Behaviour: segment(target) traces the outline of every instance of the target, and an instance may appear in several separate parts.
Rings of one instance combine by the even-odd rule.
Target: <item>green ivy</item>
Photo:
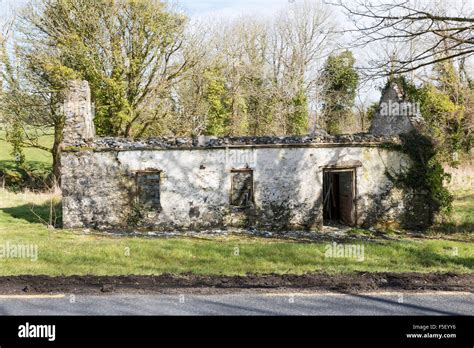
[[[341,133],[341,127],[345,120],[350,116],[356,95],[356,91],[359,80],[358,74],[355,68],[355,59],[351,51],[347,50],[335,55],[329,56],[325,63],[322,73],[323,89],[323,104],[322,117],[327,131],[331,134],[337,134]]]
[[[449,190],[444,186],[445,182],[450,180],[450,175],[445,172],[442,164],[438,158],[437,154],[437,150],[431,138],[416,131],[409,132],[411,133],[400,135],[402,143],[400,148],[402,152],[408,155],[412,162],[408,170],[400,174],[393,175],[389,174],[396,187],[398,187],[412,193],[413,197],[407,202],[408,206],[404,208],[408,211],[408,217],[404,224],[410,227],[415,226],[420,228],[432,225],[437,217],[446,218],[452,213],[452,207],[453,197]]]
[[[302,135],[307,133],[308,129],[308,104],[306,95],[303,89],[304,88],[300,88],[297,94],[293,99],[293,103],[294,111],[289,116],[287,123],[287,133],[294,135]]]
[[[229,126],[231,113],[229,105],[230,101],[227,95],[225,84],[225,79],[220,70],[217,66],[216,68],[208,69],[204,74],[207,83],[205,97],[208,104],[208,115],[206,131],[207,135],[222,136],[227,135],[229,131]]]
[[[422,86],[418,87],[403,76],[390,78],[385,88],[395,81],[403,93],[405,100],[419,103],[424,123],[423,128],[401,136],[401,142],[399,150],[407,154],[411,160],[412,166],[404,173],[392,177],[396,186],[407,190],[413,194],[407,201],[407,223],[422,221],[426,227],[434,223],[435,219],[448,217],[452,211],[453,196],[445,186],[446,182],[450,180],[450,175],[444,171],[444,165],[457,166],[454,153],[465,152],[469,147],[469,135],[463,127],[464,105],[453,99],[448,90],[440,85],[426,83]],[[445,77],[450,71],[439,76]]]

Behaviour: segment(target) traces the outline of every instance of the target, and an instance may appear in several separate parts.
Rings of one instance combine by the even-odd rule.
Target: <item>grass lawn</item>
[[[11,145],[5,141],[5,131],[1,129],[2,125],[0,123],[0,188],[4,185],[12,185],[12,178],[17,178],[18,181],[27,174],[29,178],[35,178],[37,182],[39,180],[45,180],[51,172],[52,162],[52,157],[51,153],[40,149],[32,148],[24,148],[25,160],[24,166],[20,169],[17,163],[11,154]],[[39,138],[39,143],[44,146],[51,147],[53,142],[52,136],[44,136]],[[1,176],[4,171],[10,179],[4,180],[6,179]]]
[[[43,150],[34,148],[24,148],[26,162],[34,164],[34,163],[38,163],[51,166],[52,160],[51,154]],[[14,163],[14,159],[11,155],[11,146],[5,140],[5,132],[4,130],[0,130],[0,165],[6,162],[10,162]],[[53,136],[44,136],[39,139],[40,145],[48,147],[52,147],[53,140]]]
[[[439,226],[433,228],[433,232],[448,233],[459,233],[457,232],[473,235],[474,231],[474,190],[463,190],[455,192],[455,200],[453,204],[454,211],[453,214],[452,221]]]
[[[356,271],[427,272],[472,272],[474,267],[474,243],[436,239],[418,239],[397,241],[351,242],[364,245],[364,262],[351,258],[325,258],[326,242],[302,243],[284,240],[233,236],[208,239],[187,238],[157,239],[87,235],[59,229],[53,230],[38,222],[40,216],[44,219],[57,198],[47,194],[16,194],[0,190],[0,250],[7,245],[38,245],[38,261],[32,261],[26,258],[0,258],[0,275],[40,274],[57,275],[80,275],[89,274],[104,275],[182,273],[240,275],[248,273],[301,273],[313,271],[323,271],[331,273],[348,273]],[[462,200],[461,206],[468,205],[463,211],[469,217],[474,203],[472,199]],[[31,203],[40,206],[35,208],[31,212]]]

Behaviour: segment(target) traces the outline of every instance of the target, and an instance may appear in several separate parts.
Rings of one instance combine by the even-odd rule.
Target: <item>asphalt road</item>
[[[305,293],[251,293],[200,295],[187,294],[181,295],[104,295],[100,296],[86,295],[38,295],[26,296],[0,295],[0,315],[474,315],[474,293],[374,293],[367,294]]]

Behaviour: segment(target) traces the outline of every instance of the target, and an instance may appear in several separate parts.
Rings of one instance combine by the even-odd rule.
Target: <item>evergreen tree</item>
[[[307,133],[308,127],[308,102],[307,97],[303,89],[301,87],[293,100],[293,112],[289,115],[287,127],[287,133],[295,135],[302,135]]]
[[[323,69],[323,104],[322,117],[326,130],[331,134],[337,134],[341,132],[341,127],[350,114],[354,104],[358,82],[358,75],[354,67],[355,60],[351,51],[345,51],[337,55],[333,55],[329,56]]]

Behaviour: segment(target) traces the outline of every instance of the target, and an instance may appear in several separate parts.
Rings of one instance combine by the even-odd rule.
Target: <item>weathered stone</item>
[[[224,137],[176,138],[167,137],[136,140],[116,138],[94,138],[89,103],[89,94],[86,82],[70,83],[65,109],[66,115],[65,139],[62,156],[63,223],[68,228],[126,229],[135,226],[156,231],[199,230],[218,228],[254,226],[274,230],[310,230],[320,228],[323,222],[323,174],[325,170],[350,167],[354,172],[355,191],[354,204],[356,225],[370,225],[380,221],[396,219],[403,211],[403,203],[386,174],[387,169],[394,174],[410,164],[407,157],[385,145],[399,143],[399,137],[391,135],[358,134],[334,136],[321,132],[306,136]],[[232,199],[232,174],[239,170],[252,172],[252,181],[248,177],[233,182],[247,195],[242,198],[234,192],[236,198]],[[138,174],[145,172],[159,173],[159,184],[143,186],[143,180],[137,180]],[[160,190],[151,194],[144,194],[141,198],[150,201],[145,211],[139,195],[140,190]],[[246,206],[237,207],[231,205],[233,201]]]
[[[63,142],[63,147],[72,146],[83,146],[88,142],[94,139],[95,135],[95,129],[92,116],[90,90],[87,81],[69,81],[65,93],[65,101],[63,107],[63,112],[65,116],[64,132],[65,136]]]
[[[372,121],[370,132],[375,135],[380,136],[392,136],[410,132],[415,129],[419,128],[422,123],[421,111],[417,109],[417,105],[412,101],[408,100],[408,98],[401,89],[396,82],[391,82],[384,90],[377,110]]]
[[[344,167],[349,163],[356,163],[358,225],[373,217],[367,215],[373,207],[373,196],[383,196],[390,188],[390,183],[385,173],[386,167],[396,172],[407,161],[401,153],[374,146],[367,147],[357,146],[314,148],[295,146],[286,148],[275,148],[259,147],[255,149],[240,148],[234,149],[214,149],[198,148],[191,150],[170,149],[166,150],[115,151],[101,152],[88,151],[63,153],[63,167],[62,186],[63,190],[64,224],[68,227],[108,227],[127,226],[127,219],[133,205],[133,189],[136,184],[135,173],[145,170],[153,169],[161,172],[160,195],[161,211],[157,213],[153,225],[155,229],[179,229],[223,227],[229,210],[232,180],[231,175],[233,169],[245,168],[248,163],[254,174],[254,195],[257,225],[271,228],[289,228],[304,229],[322,225],[322,184],[324,168],[335,167],[338,159]],[[400,211],[397,201],[397,206],[389,211]],[[190,210],[190,200],[193,204]],[[385,211],[385,216],[391,215]]]

